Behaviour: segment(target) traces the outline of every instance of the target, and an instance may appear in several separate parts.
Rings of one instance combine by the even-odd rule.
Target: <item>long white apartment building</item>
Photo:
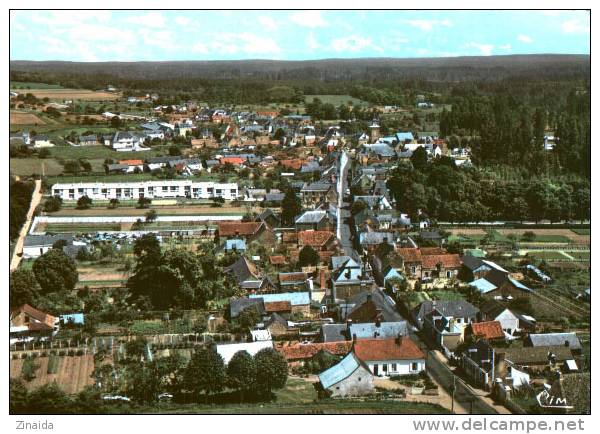
[[[84,195],[93,200],[128,199],[137,199],[141,197],[162,199],[167,198],[185,198],[208,199],[219,197],[228,200],[235,200],[238,196],[238,187],[237,183],[202,182],[190,180],[157,180],[159,181],[125,182],[104,183],[100,182],[76,183],[57,183],[52,186],[52,195],[57,196],[64,200],[77,200]]]

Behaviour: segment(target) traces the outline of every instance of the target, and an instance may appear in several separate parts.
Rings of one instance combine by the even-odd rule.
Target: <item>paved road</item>
[[[24,240],[29,230],[35,209],[42,199],[41,180],[35,180],[35,186],[31,201],[29,210],[27,214],[25,223],[24,223],[16,242],[10,264],[10,271],[17,269],[22,258],[21,256]]]
[[[351,257],[356,260],[360,260],[360,256],[353,247],[353,243],[351,237],[351,232],[349,224],[350,214],[349,208],[350,204],[344,200],[345,191],[348,187],[348,171],[350,163],[350,160],[343,150],[342,153],[340,171],[338,181],[338,223],[337,234],[340,244],[346,255]]]
[[[436,356],[432,350],[427,353],[427,371],[434,379],[440,385],[451,395],[452,387],[455,383],[456,389],[454,396],[455,402],[471,412],[471,404],[473,414],[498,414],[499,412],[491,405],[475,392],[458,377],[454,375],[447,365]]]

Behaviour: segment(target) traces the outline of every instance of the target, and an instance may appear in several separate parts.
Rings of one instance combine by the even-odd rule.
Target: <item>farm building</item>
[[[351,352],[338,363],[320,374],[319,375],[320,386],[324,390],[328,390],[332,397],[339,397],[371,394],[374,390],[374,377],[366,364],[357,358],[353,351]]]
[[[238,187],[237,183],[198,182],[190,180],[161,180],[155,181],[109,183],[96,182],[80,183],[57,183],[52,186],[52,195],[57,196],[64,200],[77,200],[84,195],[93,200],[124,199],[134,200],[142,197],[153,198],[186,198],[209,199],[218,197],[229,200],[237,199]]]

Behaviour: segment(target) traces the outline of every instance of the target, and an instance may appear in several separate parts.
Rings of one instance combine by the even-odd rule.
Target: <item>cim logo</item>
[[[573,406],[567,405],[567,399],[563,397],[556,397],[552,395],[545,389],[536,396],[536,398],[540,407],[545,408],[573,409]]]

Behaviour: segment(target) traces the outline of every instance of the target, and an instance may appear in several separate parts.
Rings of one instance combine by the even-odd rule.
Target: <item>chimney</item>
[[[381,316],[379,313],[376,318],[375,325],[378,328],[382,327],[381,326]]]
[[[367,297],[366,301],[369,302],[373,301],[372,300],[372,295],[369,293],[367,296]]]
[[[570,342],[567,340],[565,340],[564,345],[565,347],[569,348],[570,346]]]
[[[352,337],[353,342],[356,342],[357,338],[357,335],[355,334],[353,334]]]
[[[325,269],[322,269],[321,268],[319,278],[320,276],[320,287],[321,289],[325,289],[326,287],[326,276]]]
[[[396,346],[397,345],[401,345],[402,343],[402,338],[401,334],[398,334],[395,339]]]
[[[347,319],[346,322],[346,333],[348,338],[350,338],[351,334],[352,319]]]

